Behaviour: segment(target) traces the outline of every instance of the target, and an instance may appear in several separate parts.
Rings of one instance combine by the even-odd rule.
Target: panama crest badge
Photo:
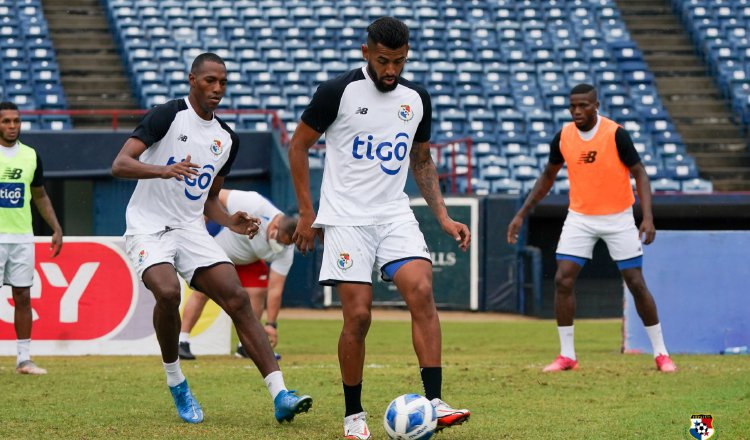
[[[346,270],[353,266],[353,261],[349,253],[343,252],[342,253],[341,252],[337,261],[337,266],[342,270]]]
[[[713,425],[713,418],[711,415],[703,414],[693,414],[690,419],[690,426],[688,431],[691,437],[698,440],[705,440],[714,438],[716,431]]]
[[[148,254],[146,250],[144,249],[143,249],[138,253],[138,257],[137,264],[139,265],[143,264],[146,259],[148,258]]]
[[[403,104],[405,105],[401,105],[398,112],[398,116],[402,121],[407,122],[411,120],[414,116],[414,114],[410,106],[411,105]]]
[[[221,155],[222,151],[222,145],[220,140],[216,139],[214,139],[210,147],[210,151],[216,156],[217,156]]]

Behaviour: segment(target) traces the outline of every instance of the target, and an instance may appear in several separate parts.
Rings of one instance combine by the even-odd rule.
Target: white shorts
[[[573,211],[569,211],[564,224],[556,252],[558,255],[578,257],[591,260],[595,243],[600,239],[605,241],[610,255],[614,261],[621,261],[638,257],[643,254],[641,241],[635,224],[632,207],[620,213],[607,215],[585,215]]]
[[[2,243],[0,246],[0,271],[3,275],[3,281],[2,285],[9,285],[13,287],[20,288],[32,287],[34,275],[35,249],[34,243]]]
[[[196,270],[213,266],[223,262],[231,263],[228,257],[206,230],[171,229],[152,234],[126,235],[126,252],[141,279],[145,270],[157,264],[166,263],[173,265],[182,278],[192,285],[192,279]]]
[[[424,259],[431,262],[430,253],[417,222],[413,220],[379,225],[357,226],[324,226],[324,249],[319,280],[323,285],[333,285],[337,282],[351,282],[372,284],[372,269],[380,270],[384,280],[391,281],[381,269],[387,264],[410,258]]]

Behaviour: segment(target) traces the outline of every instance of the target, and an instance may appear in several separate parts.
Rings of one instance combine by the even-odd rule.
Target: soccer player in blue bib
[[[345,399],[344,437],[356,439],[369,439],[371,435],[361,403],[361,395],[366,336],[371,322],[372,287],[372,268],[379,268],[383,279],[396,284],[411,314],[413,344],[418,358],[425,394],[437,411],[439,428],[460,424],[470,417],[469,410],[452,408],[442,401],[441,330],[432,290],[432,263],[428,249],[404,190],[409,167],[422,194],[445,232],[454,238],[461,249],[466,250],[470,242],[470,232],[466,226],[450,218],[438,185],[438,176],[430,153],[431,103],[429,95],[423,88],[400,77],[407,59],[409,31],[405,24],[395,18],[381,17],[368,26],[367,43],[361,46],[367,64],[321,84],[303,114],[291,141],[289,160],[300,212],[299,222],[293,239],[301,253],[313,250],[315,236],[324,230],[324,252],[319,281],[325,285],[335,285],[342,304],[344,322],[338,345],[338,352]],[[309,186],[308,151],[325,132],[326,156],[319,211],[314,213]]]

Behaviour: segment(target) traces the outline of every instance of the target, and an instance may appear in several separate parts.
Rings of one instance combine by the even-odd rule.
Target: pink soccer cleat
[[[17,365],[16,370],[17,374],[39,375],[43,375],[47,374],[47,370],[43,368],[37,366],[34,362],[30,360],[26,360]]]
[[[578,361],[561,355],[559,355],[552,363],[546,366],[543,370],[543,372],[555,372],[569,370],[574,370],[578,369]]]
[[[668,355],[662,354],[655,358],[655,362],[658,370],[662,372],[668,373],[677,372],[677,367]]]

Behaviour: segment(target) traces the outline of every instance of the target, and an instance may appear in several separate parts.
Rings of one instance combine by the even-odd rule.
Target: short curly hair
[[[379,43],[388,48],[393,49],[398,49],[408,44],[409,38],[409,30],[405,23],[393,17],[381,17],[372,22],[367,29],[368,35],[367,39],[368,43],[375,45]]]

